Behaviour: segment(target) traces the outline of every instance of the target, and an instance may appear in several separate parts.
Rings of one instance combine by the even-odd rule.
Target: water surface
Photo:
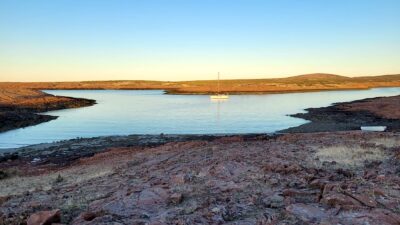
[[[378,88],[369,90],[335,91],[279,94],[259,95],[232,95],[228,101],[211,101],[209,96],[197,95],[164,95],[163,91],[113,90],[50,90],[45,92],[56,95],[95,99],[98,104],[89,107],[52,111],[44,114],[59,116],[56,120],[25,128],[0,133],[0,148],[11,148],[40,143],[69,139],[79,137],[91,137],[109,135],[144,134],[196,134],[235,133],[266,133],[273,132],[291,127],[298,126],[307,122],[302,119],[287,116],[287,115],[302,112],[307,108],[327,106],[335,102],[343,102],[372,97],[400,95],[400,88]]]

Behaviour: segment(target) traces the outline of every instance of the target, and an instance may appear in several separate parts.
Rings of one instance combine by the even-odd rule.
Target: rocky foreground
[[[102,149],[104,139],[84,139],[26,148],[18,154],[10,155],[0,163],[3,178],[0,182],[0,224],[117,224],[383,224],[400,224],[400,134],[391,132],[375,133],[347,132],[300,134],[291,134],[272,136],[187,137],[167,136],[147,136],[115,137],[106,143],[115,143]],[[66,161],[54,160],[60,147],[59,155],[73,156],[76,152],[76,157],[66,157]],[[92,155],[77,155],[86,148],[91,149]]]

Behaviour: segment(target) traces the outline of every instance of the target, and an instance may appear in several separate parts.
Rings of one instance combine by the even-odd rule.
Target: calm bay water
[[[204,134],[227,133],[268,133],[299,125],[308,122],[302,119],[293,118],[286,115],[303,112],[305,108],[327,106],[335,102],[343,102],[372,97],[400,95],[400,88],[375,88],[377,89],[350,91],[336,91],[301,93],[258,95],[232,95],[228,101],[210,101],[209,96],[193,95],[164,95],[162,91],[104,90],[54,90],[45,92],[56,95],[96,99],[98,104],[90,107],[53,111],[44,114],[59,116],[56,120],[25,128],[0,133],[0,148],[12,148],[41,143],[69,139],[79,137],[90,137],[110,135],[143,134]]]

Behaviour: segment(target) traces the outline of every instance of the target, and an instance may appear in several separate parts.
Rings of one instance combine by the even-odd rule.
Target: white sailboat
[[[218,88],[217,93],[216,95],[212,95],[209,97],[213,100],[219,100],[228,99],[229,97],[229,96],[224,94],[220,94],[220,74],[218,71]]]

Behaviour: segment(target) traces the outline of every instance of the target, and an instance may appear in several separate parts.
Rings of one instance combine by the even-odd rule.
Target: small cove
[[[231,95],[228,101],[211,101],[208,95],[165,95],[162,90],[46,90],[45,92],[55,95],[93,99],[97,101],[96,105],[88,107],[47,112],[44,114],[59,116],[56,120],[29,127],[9,131],[0,134],[0,148],[14,148],[34,144],[50,142],[82,137],[92,137],[114,135],[143,134],[225,134],[248,133],[271,133],[291,127],[298,126],[307,122],[306,120],[291,117],[287,115],[303,112],[305,108],[316,107],[324,107],[336,102],[343,102],[375,97],[400,95],[400,88],[375,88],[367,90],[328,91],[320,92],[294,93],[259,95]]]

